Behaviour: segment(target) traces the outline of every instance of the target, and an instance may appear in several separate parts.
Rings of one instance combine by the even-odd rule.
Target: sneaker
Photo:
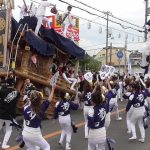
[[[83,137],[86,139],[88,139],[88,136]]]
[[[122,120],[122,117],[120,117],[115,120],[119,121]]]
[[[7,149],[11,146],[8,145],[2,145],[2,149]]]
[[[71,150],[71,148],[69,143],[66,143],[66,150]]]
[[[77,133],[78,127],[77,127],[74,125],[72,125],[73,131],[75,133]]]
[[[130,141],[135,140],[136,140],[136,137],[131,136],[133,137],[129,138]]]
[[[57,144],[62,147],[64,145],[60,142]]]
[[[131,134],[131,130],[130,132],[128,129],[127,134]]]
[[[146,141],[144,140],[146,139],[142,138],[138,140],[139,142],[144,143]]]

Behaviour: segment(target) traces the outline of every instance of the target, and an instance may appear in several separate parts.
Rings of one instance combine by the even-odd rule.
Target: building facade
[[[120,73],[127,72],[131,74],[134,74],[136,72],[141,73],[144,71],[140,68],[139,63],[139,62],[142,58],[140,53],[136,51],[131,53],[130,55],[127,55],[126,51],[124,47],[108,47],[108,53],[107,60],[107,64],[115,67],[116,68],[116,72],[119,72],[120,70]],[[106,48],[104,48],[98,52],[98,53],[93,57],[101,63],[101,65],[105,65],[106,63]],[[123,54],[123,56],[120,60],[119,58],[118,60],[117,53],[120,49],[121,50]],[[136,56],[134,57],[133,57],[131,56]],[[135,57],[137,56],[139,57]]]

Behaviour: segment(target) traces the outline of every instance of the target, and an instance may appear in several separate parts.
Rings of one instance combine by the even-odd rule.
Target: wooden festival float
[[[50,80],[52,77],[52,73],[50,69],[54,59],[59,61],[59,63],[66,63],[70,59],[75,59],[77,60],[84,57],[85,51],[78,46],[72,41],[62,36],[56,32],[52,29],[47,29],[41,26],[40,32],[40,36],[36,36],[34,32],[35,27],[37,22],[36,18],[27,16],[18,23],[12,17],[11,20],[11,29],[10,26],[8,30],[12,29],[11,30],[11,36],[10,40],[8,40],[7,44],[6,59],[6,63],[5,65],[7,69],[3,71],[0,71],[0,77],[9,75],[7,71],[11,69],[15,71],[15,73],[17,80],[16,87],[23,95],[24,87],[24,82],[26,78],[30,79],[33,84],[42,92],[45,98],[44,88],[46,87],[50,88]],[[59,78],[57,82],[56,87],[54,98],[55,99],[53,103],[50,107],[47,112],[48,116],[52,114],[54,105],[58,99],[58,94],[60,90],[70,93],[71,95],[77,92],[70,90],[70,86],[63,78]],[[19,101],[17,107],[22,109],[23,101]]]

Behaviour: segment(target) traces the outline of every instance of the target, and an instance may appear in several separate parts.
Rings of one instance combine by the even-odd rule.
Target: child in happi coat
[[[66,135],[66,150],[70,150],[71,149],[71,145],[70,142],[71,144],[72,130],[73,132],[72,126],[72,122],[70,114],[70,110],[77,110],[79,107],[78,101],[70,101],[65,98],[66,93],[64,92],[60,92],[60,101],[56,103],[55,110],[54,119],[59,119],[59,123],[61,127],[62,130],[61,135],[59,142],[59,145],[63,145],[63,142]]]

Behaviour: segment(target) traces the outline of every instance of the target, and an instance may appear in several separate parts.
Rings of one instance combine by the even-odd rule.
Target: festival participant
[[[144,105],[146,97],[144,93],[142,92],[141,91],[141,87],[138,81],[136,81],[132,84],[133,92],[129,98],[129,101],[126,108],[126,112],[128,112],[130,109],[132,105],[133,107],[133,109],[130,120],[131,122],[131,127],[132,137],[128,139],[131,140],[136,140],[137,136],[136,135],[135,125],[137,121],[138,122],[139,130],[140,128],[141,138],[138,140],[143,143],[145,142],[145,131],[143,122],[144,112],[145,114],[145,109]]]
[[[119,78],[118,86],[119,84],[118,95],[118,99],[121,101],[123,101],[123,96],[122,98],[123,94],[123,77],[121,75]]]
[[[111,121],[110,116],[110,101],[113,96],[112,92],[110,92],[111,90],[110,82],[108,78],[105,82],[107,84],[105,86],[108,88],[106,92],[104,93],[105,97],[106,105],[106,112],[105,125],[106,130],[109,128],[110,122]]]
[[[36,16],[38,20],[37,25],[35,30],[35,34],[37,35],[41,26],[43,20],[45,20],[47,23],[49,21],[48,18],[45,17],[46,7],[52,6],[56,6],[50,3],[46,0],[42,0],[39,5],[37,9]],[[48,26],[49,27],[50,27],[49,23]]]
[[[89,136],[88,137],[88,150],[96,150],[94,149],[101,150],[105,150],[106,134],[106,130],[104,126],[105,122],[106,112],[106,106],[103,100],[102,96],[100,92],[96,92],[92,94],[92,103],[94,107],[93,108],[89,110],[88,117]]]
[[[130,119],[131,121],[131,117],[133,110],[133,106],[131,106],[126,115],[126,119],[127,129],[127,134],[131,134],[131,122]],[[132,92],[132,85],[131,87],[132,82],[130,85],[127,85],[127,89],[125,90],[127,90],[125,94],[124,93],[123,98],[128,100],[129,102],[129,97],[131,96]]]
[[[150,56],[147,56],[146,59],[146,63],[143,67],[141,64],[139,64],[141,68],[145,70],[144,72],[145,78],[150,77],[149,76],[150,72]],[[146,76],[147,76],[148,77],[146,77]]]
[[[89,110],[93,107],[91,102],[92,88],[90,84],[91,83],[87,83],[87,84],[84,91],[83,95],[84,105],[83,111],[85,123],[85,138],[88,138],[88,131],[89,133],[88,124],[88,114]]]
[[[93,74],[93,80],[92,81],[93,85],[92,85],[94,89],[94,86],[97,81],[97,72],[95,71],[91,73]]]
[[[37,88],[31,83],[30,79],[26,79],[25,81],[24,88],[24,95],[25,95],[29,96],[32,90],[35,90]]]
[[[42,97],[41,99],[41,94],[37,91],[35,91],[35,90],[31,92],[29,99],[25,100],[27,101],[25,105],[24,106],[23,111],[24,119],[25,121],[23,130],[22,135],[23,135],[23,139],[26,145],[28,150],[36,150],[36,146],[40,147],[43,150],[50,150],[50,146],[44,138],[43,138],[40,127],[41,127],[41,121],[43,117],[45,112],[49,106],[53,98],[54,90],[55,90],[55,86],[53,86],[50,94],[47,101],[46,99],[41,105]]]
[[[60,101],[56,103],[56,105],[54,119],[57,119],[58,117],[60,125],[62,130],[61,135],[59,142],[59,145],[63,145],[64,139],[66,135],[66,150],[70,150],[71,148],[70,141],[71,143],[72,129],[72,125],[71,125],[72,123],[70,114],[70,110],[77,110],[79,106],[78,101],[73,101],[75,102],[68,101],[65,97],[66,93],[64,92],[60,92]]]
[[[69,5],[67,8],[67,10],[63,15],[62,23],[64,27],[63,32],[63,34],[66,38],[67,34],[68,27],[73,25],[73,23],[71,15],[72,6]]]
[[[71,85],[70,89],[72,90],[76,90],[75,89],[74,87],[77,82],[77,79],[73,77],[69,77],[68,66],[69,65],[71,64],[66,64],[68,65],[63,66],[62,71],[62,76],[65,80],[67,82],[70,84],[71,84]]]
[[[32,2],[29,8],[29,13],[30,17],[32,17],[36,15],[37,9],[37,8],[33,2]]]
[[[20,19],[23,19],[24,17],[29,15],[29,10],[28,12],[29,6],[26,6],[24,3],[22,7],[18,6],[20,9]]]
[[[33,2],[32,2],[30,6],[28,5],[23,4],[23,6],[22,7],[18,6],[20,9],[20,19],[24,19],[24,17],[28,16],[32,17],[35,16],[37,9],[37,8]]]
[[[101,82],[102,81],[98,72],[94,71],[93,74],[93,79],[92,81],[93,85],[93,89],[95,85],[95,84]]]
[[[15,84],[13,79],[12,78],[8,78],[7,81],[7,86],[4,87],[0,89],[0,130],[2,129],[4,122],[6,127],[6,131],[2,144],[2,149],[6,149],[10,147],[8,144],[8,142],[12,132],[11,120],[16,117],[16,103],[20,96],[19,92],[14,88],[14,84]]]
[[[109,109],[110,112],[114,109],[116,113],[116,120],[117,120],[119,121],[123,119],[119,116],[119,109],[117,99],[117,91],[118,87],[116,81],[110,81],[109,86],[110,84],[109,88],[109,92],[108,90],[107,96],[106,96],[109,102],[109,107],[110,111]],[[108,81],[107,84],[108,86]]]
[[[147,105],[146,105],[150,111],[150,79],[147,79],[145,82],[145,90],[144,91],[147,96],[146,100],[145,100]]]

